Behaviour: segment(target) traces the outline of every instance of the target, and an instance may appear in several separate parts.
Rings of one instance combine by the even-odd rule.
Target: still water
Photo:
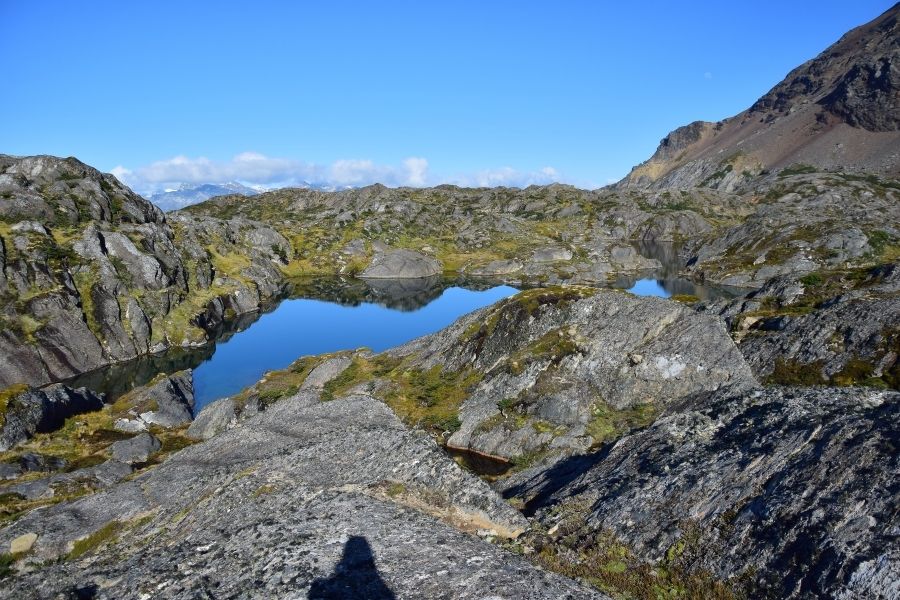
[[[367,281],[348,279],[319,279],[298,284],[293,293],[294,298],[282,301],[268,312],[244,316],[223,333],[216,343],[194,350],[176,350],[109,367],[75,378],[67,383],[106,393],[111,400],[132,388],[145,383],[158,373],[194,368],[196,411],[216,399],[234,394],[259,380],[265,372],[284,368],[301,356],[365,347],[377,352],[442,329],[464,314],[489,305],[517,292],[512,286],[473,282],[437,280]],[[668,297],[674,294],[690,294],[705,299],[728,295],[727,291],[698,286],[688,281],[660,273],[657,279],[618,279],[609,286],[628,290],[637,295]]]

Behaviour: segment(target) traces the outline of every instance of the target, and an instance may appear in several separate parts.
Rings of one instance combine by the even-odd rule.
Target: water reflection
[[[170,373],[193,367],[197,409],[214,399],[233,394],[258,380],[266,371],[284,368],[300,356],[364,347],[380,351],[443,328],[462,315],[514,294],[517,290],[496,281],[437,277],[400,280],[365,280],[343,277],[317,277],[293,280],[287,292],[290,297],[260,313],[253,313],[221,325],[215,336],[216,342],[197,349],[187,350],[178,349],[112,366],[70,379],[67,383],[105,393],[112,400],[136,386],[143,385],[160,372]],[[676,245],[643,242],[636,246],[644,256],[658,259],[663,266],[656,271],[639,276],[622,276],[604,286],[630,290],[634,294],[655,296],[690,295],[703,300],[734,296],[741,290],[701,285],[677,276],[682,266]]]

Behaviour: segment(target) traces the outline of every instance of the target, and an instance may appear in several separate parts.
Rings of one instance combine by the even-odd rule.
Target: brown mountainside
[[[801,163],[822,169],[874,173],[890,177],[900,177],[900,6],[896,4],[876,19],[849,32],[814,59],[796,68],[782,81],[744,112],[718,123],[698,121],[677,129],[664,138],[653,157],[633,169],[619,186],[649,188],[707,186],[731,191],[745,180],[767,170],[774,170]]]

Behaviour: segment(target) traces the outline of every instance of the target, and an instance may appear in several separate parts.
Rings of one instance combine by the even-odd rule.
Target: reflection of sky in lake
[[[456,287],[445,290],[440,297],[415,311],[398,311],[378,305],[365,303],[358,306],[349,306],[315,300],[301,299],[283,301],[274,311],[263,315],[248,329],[217,345],[214,355],[194,370],[196,410],[215,399],[233,394],[257,381],[267,371],[285,368],[299,357],[362,347],[367,347],[377,352],[399,345],[417,337],[440,330],[461,316],[516,293],[515,288],[499,286],[488,290],[476,291]]]
[[[666,298],[670,297],[671,295],[656,279],[640,279],[627,291],[639,296],[656,296]]]
[[[516,293],[513,287],[499,286],[488,290],[475,291],[457,287],[448,288],[438,298],[417,310],[401,311],[370,303],[350,306],[309,299],[284,300],[274,311],[263,315],[248,329],[217,345],[214,355],[193,370],[197,410],[212,400],[233,394],[257,381],[267,371],[285,368],[300,356],[367,347],[377,352],[399,345],[417,337],[438,331],[463,315]],[[667,297],[671,295],[655,280],[643,279],[628,290],[637,295]]]

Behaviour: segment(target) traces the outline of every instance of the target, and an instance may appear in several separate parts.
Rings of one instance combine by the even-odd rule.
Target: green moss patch
[[[585,430],[592,438],[594,447],[616,440],[633,430],[646,427],[653,423],[659,413],[658,407],[651,403],[641,404],[625,409],[617,409],[611,406],[604,401],[599,400],[592,406],[592,417]]]
[[[552,535],[536,529],[515,543],[533,545],[536,551],[528,555],[532,561],[549,570],[583,581],[616,598],[646,598],[732,600],[741,597],[735,587],[741,583],[719,581],[709,572],[699,566],[703,562],[696,559],[705,552],[703,538],[696,526],[684,525],[682,536],[667,552],[662,560],[654,564],[642,561],[629,547],[608,530],[595,531],[584,526],[591,509],[585,503],[570,501],[557,506],[555,510],[559,519]]]

